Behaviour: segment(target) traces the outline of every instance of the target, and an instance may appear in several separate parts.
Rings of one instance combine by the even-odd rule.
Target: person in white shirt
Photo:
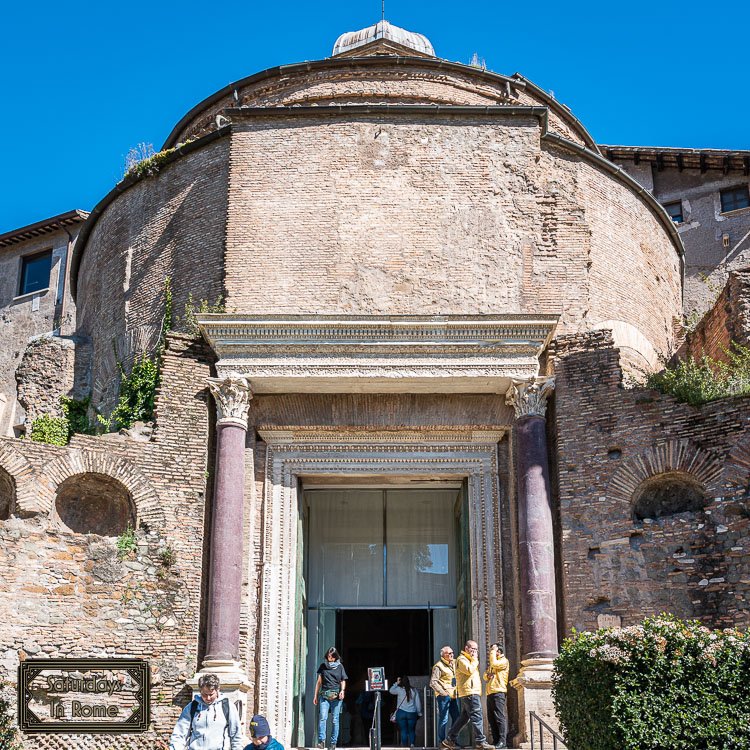
[[[419,694],[417,690],[411,687],[408,676],[398,677],[394,685],[390,688],[389,692],[397,696],[397,707],[395,713],[396,722],[399,726],[401,745],[411,747],[415,746],[415,730],[418,719],[422,714],[422,708]]]

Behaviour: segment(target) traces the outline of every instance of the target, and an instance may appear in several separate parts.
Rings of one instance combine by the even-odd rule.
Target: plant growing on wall
[[[61,446],[67,445],[69,438],[69,429],[67,417],[58,417],[47,414],[43,414],[32,420],[31,435],[31,441]]]
[[[144,352],[140,357],[135,359],[130,373],[126,374],[122,365],[118,362],[121,378],[119,398],[109,422],[117,429],[130,428],[136,421],[149,421],[153,416],[156,393],[159,377],[159,370],[157,362],[151,359]]]
[[[218,296],[212,305],[207,299],[203,299],[198,302],[194,300],[191,292],[184,308],[184,314],[182,322],[185,329],[189,334],[195,337],[199,334],[199,328],[197,319],[197,315],[203,313],[222,313],[226,312],[226,307],[222,295]]]
[[[696,406],[715,400],[731,396],[750,395],[750,349],[734,342],[725,350],[727,362],[704,356],[698,360],[692,357],[668,366],[663,370],[649,376],[645,385],[662,393],[673,396],[679,400]]]
[[[11,702],[6,698],[1,689],[0,690],[0,750],[22,750],[22,746],[18,734],[13,714]],[[0,685],[1,688],[5,688],[5,685]]]
[[[697,750],[750,750],[750,692],[746,689],[750,676],[750,634],[732,629],[711,631],[696,621],[682,621],[670,615],[662,615],[627,628],[576,633],[564,642],[555,664],[553,697],[567,745],[578,750]]]

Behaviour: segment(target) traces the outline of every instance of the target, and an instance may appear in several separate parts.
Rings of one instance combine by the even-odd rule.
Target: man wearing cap
[[[271,735],[270,727],[266,718],[261,715],[256,715],[252,717],[249,728],[251,741],[246,746],[243,750],[284,750],[283,745]]]
[[[204,674],[199,679],[198,684],[200,696],[189,703],[183,710],[176,724],[170,740],[169,750],[243,750],[243,735],[237,710],[230,700],[220,696],[220,680],[216,674]]]

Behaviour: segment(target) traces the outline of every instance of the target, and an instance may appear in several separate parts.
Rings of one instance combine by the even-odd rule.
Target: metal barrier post
[[[375,691],[375,704],[372,724],[370,728],[370,750],[381,750],[382,745],[381,738],[381,691]]]

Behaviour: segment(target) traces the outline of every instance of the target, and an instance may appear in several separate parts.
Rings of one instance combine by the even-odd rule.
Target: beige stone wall
[[[402,314],[481,313],[560,313],[560,332],[575,332],[612,318],[636,328],[654,351],[669,352],[673,317],[680,312],[678,256],[663,228],[638,196],[615,178],[573,156],[543,147],[538,120],[515,117],[482,118],[392,114],[386,117],[364,115],[251,119],[240,124],[232,136],[226,279],[228,305],[242,312]]]
[[[64,273],[69,238],[66,232],[58,231],[0,249],[0,436],[13,436],[13,426],[23,423],[26,415],[23,408],[18,404],[15,373],[30,340],[34,337],[50,333],[56,328],[67,334],[73,330],[75,322],[75,311],[67,284],[61,285],[61,272]],[[47,250],[52,250],[52,264],[49,288],[37,294],[19,296],[22,256],[33,255]],[[74,238],[78,232],[78,226],[70,230]]]
[[[202,298],[213,302],[222,295],[222,271],[227,189],[227,141],[220,139],[165,166],[157,175],[141,180],[128,189],[105,209],[91,233],[82,257],[78,279],[79,332],[91,338],[93,348],[92,405],[104,411],[111,409],[119,383],[117,360],[128,369],[135,354],[155,347],[163,318],[165,278],[171,276],[176,316],[182,316],[190,293],[197,304]]]

